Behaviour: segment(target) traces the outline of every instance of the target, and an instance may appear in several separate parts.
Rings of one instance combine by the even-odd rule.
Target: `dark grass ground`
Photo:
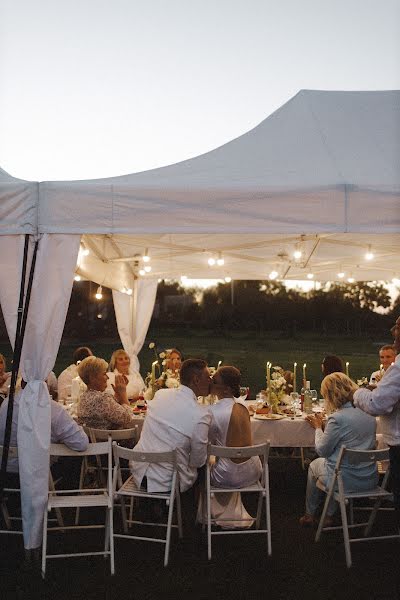
[[[53,560],[48,562],[48,575],[45,584],[38,578],[20,571],[22,557],[21,539],[14,536],[0,536],[0,597],[5,599],[22,598],[42,598],[58,600],[105,599],[186,599],[191,600],[222,599],[288,599],[321,598],[329,600],[394,600],[400,598],[400,543],[396,541],[381,541],[353,545],[353,566],[349,571],[346,567],[342,539],[339,533],[325,534],[317,545],[314,541],[314,530],[299,528],[298,520],[303,511],[305,476],[296,460],[271,458],[272,557],[267,557],[265,540],[262,535],[220,536],[213,543],[213,560],[208,562],[206,540],[200,528],[194,526],[194,511],[192,494],[186,494],[184,500],[184,540],[173,537],[169,567],[162,567],[163,547],[159,545],[133,541],[116,540],[116,576],[110,577],[108,562],[101,557]],[[101,544],[99,532],[73,534],[60,535],[51,542],[59,551],[67,546],[76,550],[87,546],[91,542]],[[390,525],[391,513],[379,515],[378,531]]]

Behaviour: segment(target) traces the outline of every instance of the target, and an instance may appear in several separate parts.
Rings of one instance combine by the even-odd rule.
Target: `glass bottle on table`
[[[312,413],[312,408],[313,398],[310,387],[310,381],[306,381],[306,385],[304,390],[304,394],[303,409],[306,414],[308,414]]]

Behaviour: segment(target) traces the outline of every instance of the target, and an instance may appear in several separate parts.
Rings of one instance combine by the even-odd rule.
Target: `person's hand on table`
[[[323,427],[323,422],[324,418],[322,414],[323,413],[314,413],[316,414],[306,416],[305,419],[314,429],[322,429]]]

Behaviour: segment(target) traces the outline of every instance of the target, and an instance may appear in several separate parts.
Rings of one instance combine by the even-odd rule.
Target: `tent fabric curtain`
[[[137,356],[143,345],[146,336],[153,311],[155,302],[157,287],[157,280],[152,280],[135,280],[136,289],[132,295],[128,295],[115,290],[113,290],[113,298],[118,330],[123,347],[131,359],[132,367],[139,372],[139,361]]]
[[[43,512],[47,496],[50,434],[50,398],[45,380],[53,367],[61,339],[72,288],[75,267],[79,249],[80,235],[45,235],[40,238],[25,335],[21,357],[21,374],[27,384],[22,393],[19,405],[18,430],[19,467],[21,486],[21,500],[25,549],[32,549],[41,545]],[[13,344],[15,333],[22,258],[23,236],[0,236],[0,250],[1,262],[7,269],[7,290],[1,293],[0,298],[8,333]]]

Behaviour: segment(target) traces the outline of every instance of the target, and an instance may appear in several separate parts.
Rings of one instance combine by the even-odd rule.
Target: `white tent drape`
[[[44,381],[53,368],[63,330],[71,292],[75,267],[79,249],[80,235],[52,235],[46,234],[40,237],[35,272],[20,365],[22,377],[28,383],[21,396],[18,423],[18,434],[19,464],[21,487],[21,499],[25,549],[37,548],[41,543],[43,511],[48,489],[48,470],[50,434],[50,397]],[[0,295],[3,312],[12,344],[14,343],[22,261],[23,236],[0,236],[0,250],[1,262],[7,265],[7,290]],[[9,265],[13,265],[13,269],[9,269]]]
[[[153,311],[155,302],[157,287],[157,280],[152,280],[136,280],[135,284],[137,287],[132,296],[113,290],[113,298],[118,330],[123,347],[130,357],[132,366],[135,370],[139,371],[139,361],[137,356],[143,345],[146,336]]]

